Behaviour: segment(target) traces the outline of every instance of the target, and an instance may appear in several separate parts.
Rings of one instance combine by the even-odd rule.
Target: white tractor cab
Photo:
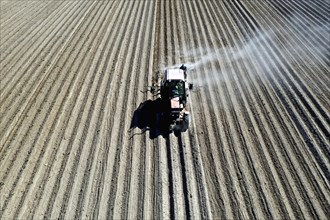
[[[187,131],[189,124],[189,113],[186,107],[187,102],[187,98],[189,94],[189,89],[192,89],[193,85],[187,82],[186,68],[183,64],[180,68],[170,69],[165,70],[163,78],[161,82],[161,97],[167,107],[166,112],[168,112],[170,117],[170,122],[172,130]]]

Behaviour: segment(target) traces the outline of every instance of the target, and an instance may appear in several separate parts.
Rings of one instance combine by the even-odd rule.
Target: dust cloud
[[[181,47],[179,51],[174,52],[175,56],[180,58],[187,67],[188,71],[188,75],[193,82],[199,86],[210,85],[217,85],[222,82],[227,82],[236,77],[234,67],[245,65],[244,71],[252,77],[256,75],[271,74],[275,77],[283,71],[279,66],[278,60],[284,61],[289,65],[302,65],[313,70],[321,63],[328,65],[330,46],[329,38],[330,32],[329,23],[317,24],[306,18],[302,22],[302,19],[293,15],[286,20],[286,25],[274,27],[272,29],[266,28],[262,28],[248,37],[242,42],[235,38],[234,46],[208,46],[201,47],[185,46]],[[178,63],[170,66],[164,66],[164,68],[179,68],[183,63]],[[323,43],[326,38],[327,44]]]

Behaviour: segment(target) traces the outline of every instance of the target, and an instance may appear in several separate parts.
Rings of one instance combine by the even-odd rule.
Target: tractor
[[[163,100],[165,107],[165,112],[169,121],[170,125],[170,130],[184,132],[188,129],[189,125],[189,121],[190,117],[189,112],[187,109],[187,98],[189,94],[189,90],[193,89],[193,84],[187,82],[187,67],[183,65],[179,68],[174,68],[165,70],[163,78],[161,81],[160,91],[161,99]]]

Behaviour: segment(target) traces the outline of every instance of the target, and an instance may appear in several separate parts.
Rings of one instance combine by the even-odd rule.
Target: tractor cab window
[[[173,81],[168,84],[170,84],[169,86],[171,94],[169,95],[172,97],[183,97],[184,95],[184,82],[182,81]]]

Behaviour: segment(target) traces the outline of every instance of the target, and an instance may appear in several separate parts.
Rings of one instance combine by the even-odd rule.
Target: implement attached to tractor
[[[177,69],[169,69],[165,70],[163,79],[161,82],[161,97],[164,102],[165,106],[167,107],[166,111],[169,115],[170,123],[170,129],[172,130],[185,132],[189,126],[189,112],[187,109],[187,98],[189,94],[189,90],[192,89],[193,85],[187,82],[187,72],[186,74],[187,69],[183,64],[180,69],[176,68]]]

